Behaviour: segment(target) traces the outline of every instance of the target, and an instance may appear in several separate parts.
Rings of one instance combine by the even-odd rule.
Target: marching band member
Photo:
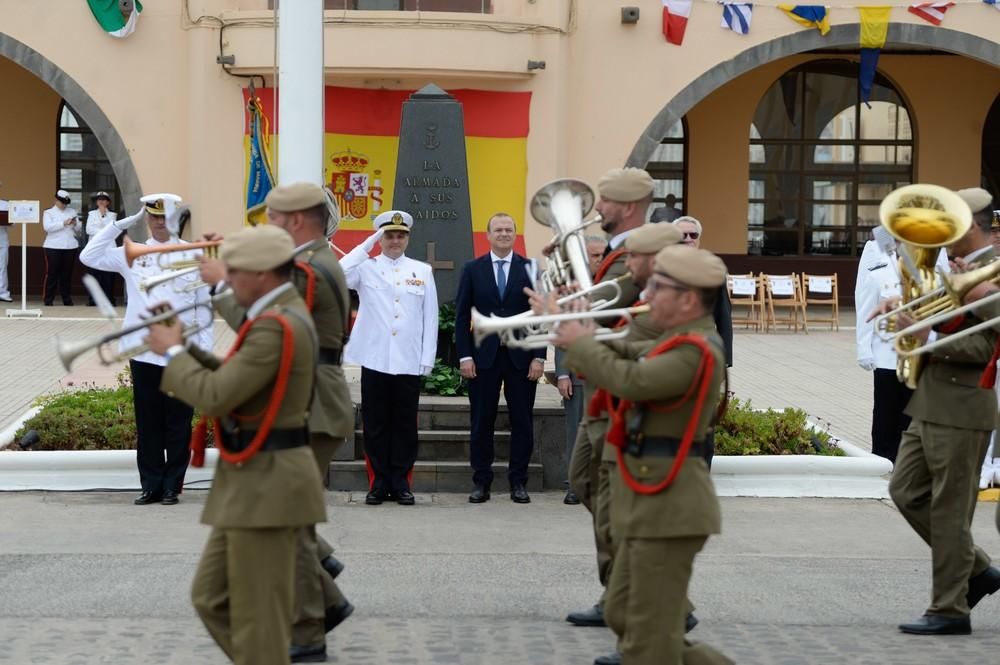
[[[115,241],[119,234],[141,220],[146,219],[150,236],[144,245],[156,247],[172,242],[166,221],[172,201],[168,199],[146,200],[142,210],[133,216],[112,222],[93,236],[79,258],[86,267],[120,274],[124,280],[127,297],[124,328],[140,323],[150,306],[166,302],[175,310],[199,301],[206,305],[179,315],[181,326],[195,325],[204,326],[190,341],[204,351],[211,351],[213,345],[212,314],[207,287],[194,290],[181,290],[197,277],[185,276],[158,286],[148,295],[139,288],[143,280],[164,273],[157,255],[140,255],[130,266],[123,246],[116,246]],[[137,463],[143,493],[133,502],[138,506],[159,502],[168,505],[177,504],[188,462],[188,446],[191,435],[192,408],[183,402],[162,394],[159,388],[166,359],[150,350],[130,359],[129,366],[132,382],[137,434]],[[141,331],[122,338],[120,346],[123,353],[142,344],[145,333]],[[170,260],[194,259],[198,250],[169,253]]]

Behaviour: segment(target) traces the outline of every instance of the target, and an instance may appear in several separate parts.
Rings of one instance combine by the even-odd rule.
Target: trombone
[[[475,344],[479,346],[484,338],[496,333],[506,346],[524,349],[544,348],[552,343],[557,335],[550,330],[562,321],[589,320],[611,317],[623,319],[626,324],[630,323],[634,317],[650,311],[649,304],[624,308],[571,312],[525,317],[521,326],[516,325],[517,321],[511,321],[516,317],[499,317],[495,315],[488,316],[481,314],[473,308],[471,314],[471,322]],[[627,325],[616,328],[597,328],[593,338],[599,341],[609,341],[626,337],[630,333]],[[525,334],[518,336],[518,330],[526,330]]]
[[[57,353],[65,369],[69,371],[74,360],[83,354],[93,349],[97,351],[99,361],[104,365],[109,365],[135,357],[149,350],[149,346],[145,343],[125,350],[115,351],[106,350],[107,346],[127,336],[145,329],[154,324],[164,324],[171,325],[181,314],[203,307],[212,308],[216,300],[227,296],[229,292],[215,295],[206,302],[194,303],[178,309],[167,309],[157,313],[138,324],[121,329],[117,331],[80,340],[57,340]],[[191,324],[184,327],[182,334],[185,341],[214,324],[214,319],[205,325]]]

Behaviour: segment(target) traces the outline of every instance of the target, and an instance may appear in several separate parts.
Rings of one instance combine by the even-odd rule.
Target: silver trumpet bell
[[[561,322],[575,320],[580,321],[600,318],[623,319],[625,323],[630,323],[633,317],[650,311],[649,305],[641,305],[625,308],[571,312],[523,317],[518,321],[512,321],[515,317],[485,316],[473,308],[471,312],[471,323],[474,341],[478,347],[487,336],[496,334],[506,346],[525,349],[545,348],[556,339],[552,329]],[[630,331],[628,325],[615,328],[598,328],[593,337],[599,341],[609,341],[626,337]]]
[[[536,192],[530,203],[531,214],[537,221],[550,227],[556,234],[551,243],[554,248],[542,277],[544,288],[549,291],[575,282],[582,291],[592,287],[583,232],[585,228],[600,218],[584,223],[583,218],[592,210],[595,200],[594,192],[587,183],[577,179],[566,178],[549,182]]]

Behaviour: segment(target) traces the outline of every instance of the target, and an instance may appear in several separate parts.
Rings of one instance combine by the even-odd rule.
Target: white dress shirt
[[[345,361],[379,372],[395,375],[425,375],[430,373],[435,361],[438,330],[438,302],[431,266],[404,256],[393,260],[381,254],[371,259],[361,244],[340,260],[349,288],[358,292],[360,303],[357,318],[345,351]]]
[[[205,351],[211,352],[213,345],[212,321],[214,316],[207,286],[191,291],[181,291],[183,287],[199,279],[197,273],[189,274],[157,286],[148,293],[139,290],[139,285],[143,280],[163,273],[158,264],[158,253],[138,257],[130,268],[127,263],[124,247],[115,246],[115,240],[122,231],[112,224],[108,224],[92,238],[80,255],[81,262],[89,268],[118,273],[123,277],[127,293],[127,304],[123,328],[138,324],[151,306],[166,302],[175,310],[199,302],[205,306],[180,314],[180,323],[186,327],[192,325],[204,326],[202,330],[189,338],[189,342]],[[121,338],[120,349],[124,351],[142,344],[148,332],[144,329]],[[135,361],[165,366],[167,358],[148,351],[135,357]],[[190,259],[200,254],[201,250],[169,253],[170,260]],[[152,246],[164,244],[150,237],[145,244]]]
[[[79,245],[75,234],[82,230],[82,224],[78,219],[74,224],[66,226],[64,221],[77,216],[76,211],[69,206],[61,210],[54,205],[43,213],[43,227],[46,232],[46,237],[43,243],[43,248],[56,249],[77,249]]]
[[[85,226],[86,234],[91,238],[108,225],[116,221],[117,217],[116,213],[109,210],[102,216],[99,209],[89,211]]]
[[[635,229],[629,229],[618,234],[612,237],[609,241],[609,245],[610,251],[616,250],[623,244],[625,240]]]

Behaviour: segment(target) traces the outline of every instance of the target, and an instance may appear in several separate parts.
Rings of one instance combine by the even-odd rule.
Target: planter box
[[[135,450],[117,451],[34,451],[0,452],[0,490],[6,491],[43,490],[66,491],[95,490],[140,490]],[[218,453],[214,448],[206,451],[206,465],[199,469],[189,468],[185,477],[185,489],[209,489]]]

